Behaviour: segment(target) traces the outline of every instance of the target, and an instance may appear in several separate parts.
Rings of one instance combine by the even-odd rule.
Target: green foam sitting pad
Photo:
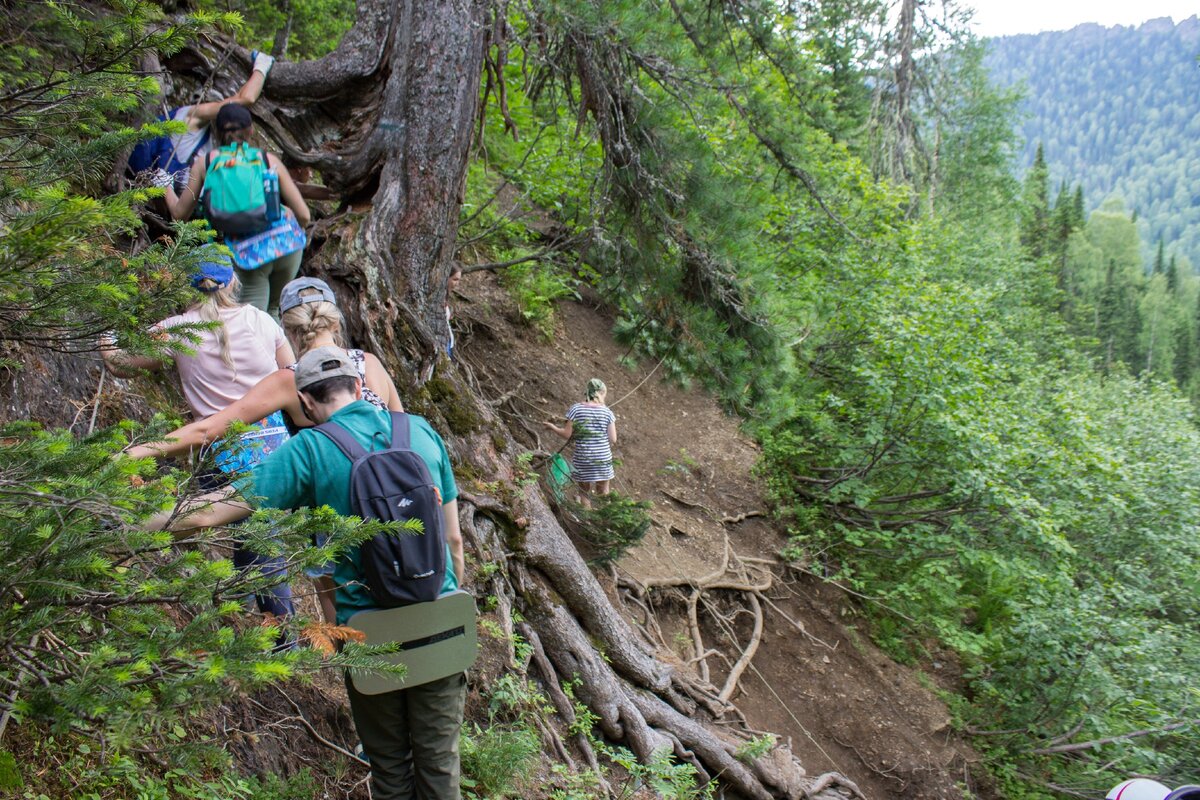
[[[402,652],[380,657],[386,663],[406,665],[407,673],[401,678],[377,672],[351,671],[351,678],[356,689],[362,694],[375,695],[420,685],[464,671],[474,663],[477,653],[476,607],[473,596],[462,590],[455,590],[429,602],[388,609],[362,610],[349,618],[347,625],[366,634],[366,644],[374,645],[398,642],[403,646]]]

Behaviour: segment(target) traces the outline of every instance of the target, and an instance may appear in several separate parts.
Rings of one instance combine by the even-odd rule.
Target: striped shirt
[[[568,411],[565,417],[573,423],[572,443],[573,441],[572,476],[578,482],[592,482],[612,479],[614,474],[612,452],[608,437],[608,426],[616,421],[613,412],[606,406],[587,403],[576,403]]]

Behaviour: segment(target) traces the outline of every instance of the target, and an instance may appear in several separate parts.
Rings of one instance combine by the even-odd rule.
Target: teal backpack
[[[236,142],[209,153],[206,162],[206,172],[201,201],[205,216],[213,228],[225,235],[242,236],[262,232],[271,225],[265,188],[270,169],[264,152],[243,142]]]

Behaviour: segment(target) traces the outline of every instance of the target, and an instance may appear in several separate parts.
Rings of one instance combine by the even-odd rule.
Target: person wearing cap
[[[270,54],[251,51],[252,68],[249,77],[234,95],[219,100],[171,108],[158,117],[158,121],[182,122],[187,127],[184,132],[145,140],[135,147],[129,158],[128,168],[131,175],[146,172],[152,173],[154,184],[162,187],[173,186],[180,191],[186,186],[189,169],[196,158],[202,159],[212,148],[212,132],[209,127],[226,104],[235,104],[245,108],[252,106],[260,96],[275,59]]]
[[[303,244],[301,247],[251,269],[243,269],[235,265],[235,271],[242,285],[241,300],[254,305],[278,318],[280,297],[283,287],[297,275],[303,254]],[[187,185],[178,195],[171,186],[165,187],[166,202],[173,218],[177,220],[187,219],[193,214],[203,189],[210,156],[194,160]],[[216,117],[214,126],[218,141],[222,146],[248,142],[253,133],[253,121],[248,108],[231,102],[221,107]],[[300,228],[306,227],[311,220],[310,212],[299,190],[278,155],[264,151],[268,167],[278,175],[280,196],[285,215],[291,213]]]
[[[172,362],[180,377],[183,393],[193,416],[200,421],[218,414],[269,375],[295,364],[294,352],[278,323],[265,312],[237,301],[239,285],[228,257],[217,246],[209,246],[191,281],[201,298],[186,311],[155,324],[150,330],[167,341],[170,360],[133,355],[116,348],[108,338],[102,341],[100,351],[106,367],[118,377],[131,377],[141,371],[159,371]],[[245,421],[254,428],[243,435],[243,447],[219,453],[216,466],[223,472],[237,472],[287,439],[288,433],[281,414],[264,413]],[[281,583],[257,599],[259,610],[283,617],[294,612],[282,560],[271,560],[239,547],[234,552],[235,567],[246,569],[256,566],[269,574],[280,574]],[[216,484],[219,474],[201,476],[206,483]],[[197,328],[207,322],[211,327]]]
[[[181,455],[219,439],[233,422],[251,422],[275,411],[285,412],[293,428],[309,427],[314,424],[306,415],[298,399],[292,361],[267,375],[263,375],[235,400],[216,412],[172,432],[162,441],[139,445],[126,450],[126,455],[138,458],[152,457],[159,458]],[[342,341],[342,318],[333,292],[325,282],[317,278],[305,277],[289,282],[281,292],[280,303],[283,332],[291,343],[292,351],[301,355],[313,349],[329,346],[341,347]],[[362,385],[362,399],[382,409],[403,412],[403,405],[393,382],[377,357],[361,350],[348,349],[348,357],[356,364]]]
[[[356,728],[372,770],[372,796],[379,800],[458,800],[460,794],[458,739],[463,717],[466,675],[460,673],[422,685],[376,695],[361,695],[348,680],[347,687]],[[251,470],[236,486],[242,499],[234,499],[233,487],[206,495],[173,512],[164,512],[150,522],[150,527],[178,530],[225,525],[249,514],[252,506],[286,509],[326,505],[344,516],[352,514],[350,499],[351,462],[327,436],[313,430],[301,431]],[[389,447],[392,440],[392,417],[358,397],[362,389],[357,366],[341,349],[327,346],[310,350],[301,357],[295,369],[295,385],[307,417],[319,424],[334,420],[368,451]],[[458,522],[457,490],[447,451],[440,437],[423,418],[409,414],[411,447],[424,461],[442,498],[443,527],[450,565],[441,592],[454,591],[462,582],[464,574],[463,542]],[[354,613],[376,607],[360,571],[358,548],[354,546],[336,562],[337,624],[345,624]]]
[[[233,422],[250,422],[275,412],[282,412],[293,430],[312,425],[298,399],[294,374],[290,369],[280,369],[257,384],[243,397],[216,414],[178,429],[162,441],[133,446],[126,454],[137,458],[181,455],[219,439]],[[284,287],[280,299],[283,327],[295,351],[301,355],[313,349],[341,344],[342,318],[333,292],[326,283],[316,278],[307,277],[294,280]],[[403,412],[403,405],[392,380],[376,356],[357,349],[350,349],[345,352],[356,367],[361,383],[362,399],[379,408]],[[332,622],[335,616],[334,601],[333,564],[307,570],[307,575],[316,583],[319,601],[327,621]]]

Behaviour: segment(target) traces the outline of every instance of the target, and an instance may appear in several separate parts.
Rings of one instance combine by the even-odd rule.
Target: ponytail
[[[223,286],[210,278],[203,278],[196,283],[196,288],[205,295],[196,310],[202,321],[218,323],[214,329],[222,362],[234,372],[234,379],[236,380],[236,368],[230,348],[228,333],[224,324],[220,319],[219,310],[223,308],[235,308],[239,306],[238,297],[241,287],[237,277],[233,276],[228,283]]]
[[[298,358],[312,348],[312,342],[320,335],[327,332],[332,334],[338,346],[343,346],[341,312],[335,304],[325,301],[303,302],[281,314],[281,321],[286,335]],[[311,289],[300,292],[302,297],[308,294],[320,294],[319,290]]]

